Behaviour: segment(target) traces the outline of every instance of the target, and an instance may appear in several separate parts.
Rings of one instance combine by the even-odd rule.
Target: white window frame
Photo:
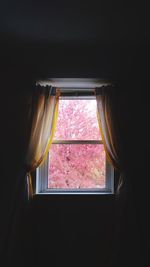
[[[48,188],[48,174],[49,158],[49,154],[41,166],[36,169],[36,194],[114,194],[114,169],[107,159],[106,160],[106,186],[105,188],[101,188],[95,189],[97,188],[91,189],[87,188],[83,189],[58,189]],[[86,144],[103,144],[102,140],[55,140],[51,143],[54,144]],[[88,93],[86,94],[85,95],[83,91],[83,97],[80,90],[80,92],[79,96],[76,91],[74,96],[71,94],[70,96],[62,96],[59,98],[64,99],[70,99],[68,100],[75,99],[95,99],[95,96],[88,95]],[[70,92],[73,93],[72,92],[71,88],[69,92]],[[91,93],[90,90],[86,91]]]

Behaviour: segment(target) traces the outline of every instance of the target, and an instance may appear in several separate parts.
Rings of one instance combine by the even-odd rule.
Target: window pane
[[[49,155],[49,165],[48,184],[48,188],[77,189],[92,188],[90,189],[101,188],[105,188],[106,166],[105,167],[106,157],[103,145],[101,144],[53,144],[50,150]]]
[[[101,138],[97,119],[96,108],[96,101],[95,99],[85,100],[65,100],[61,99],[59,103],[59,110],[58,119],[54,140],[101,140]]]

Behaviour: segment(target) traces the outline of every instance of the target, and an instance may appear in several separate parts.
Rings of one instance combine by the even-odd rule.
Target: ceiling
[[[13,0],[15,1],[7,0],[1,0],[0,7],[0,19],[1,17],[0,29],[1,37],[5,40],[11,40],[15,42],[31,42],[35,43],[39,42],[48,43],[83,43],[94,44],[95,42],[104,43],[120,43],[118,44],[144,42],[149,39],[149,23],[148,19],[149,17],[148,10],[144,4],[142,6],[137,3],[135,4],[130,1],[107,1],[109,0],[97,1],[60,1],[56,0],[52,1],[33,1]]]
[[[135,76],[137,76],[137,72],[142,73],[139,69],[139,61],[142,67],[149,50],[149,9],[144,3],[141,5],[136,2],[136,4],[130,1],[113,1],[106,0],[80,1],[36,0],[29,1],[21,0],[0,0],[0,66],[3,72],[8,76],[9,69],[11,77],[15,75],[29,76],[31,74],[38,78],[57,77],[99,77],[103,79],[115,77],[115,79],[123,75],[133,75],[133,68]]]

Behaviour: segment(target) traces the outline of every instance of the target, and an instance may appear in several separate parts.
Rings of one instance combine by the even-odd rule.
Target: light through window
[[[72,100],[66,99],[61,99],[59,105],[59,110],[57,126],[54,138],[53,144],[50,149],[49,153],[48,166],[48,188],[55,189],[90,189],[105,188],[106,184],[106,157],[103,144],[101,138],[96,113],[96,99],[76,99]]]
[[[103,143],[100,132],[97,117],[97,105],[95,95],[90,91],[83,90],[79,95],[76,95],[76,91],[71,90],[67,90],[67,94],[62,90],[59,102],[59,109],[56,129],[53,141],[46,159],[43,163],[36,171],[36,193],[61,194],[90,194],[113,193],[113,185],[114,171],[112,166],[107,161]]]

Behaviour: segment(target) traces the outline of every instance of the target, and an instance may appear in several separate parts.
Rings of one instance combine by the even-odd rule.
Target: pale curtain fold
[[[25,163],[26,167],[27,174],[28,194],[30,198],[33,193],[31,177],[30,173],[36,169],[44,160],[49,150],[52,143],[53,138],[55,130],[58,115],[59,95],[60,95],[59,90],[56,90],[56,95],[52,95],[52,88],[38,87],[34,93],[30,109],[29,116],[30,123],[31,121],[30,128],[29,141],[27,150]]]
[[[116,116],[115,103],[113,95],[113,87],[111,86],[104,86],[104,87],[97,89],[96,90],[97,110],[97,115],[101,134],[106,154],[108,161],[112,164],[114,168],[122,172],[123,168],[122,159],[122,145],[120,137],[119,129],[118,128]]]

